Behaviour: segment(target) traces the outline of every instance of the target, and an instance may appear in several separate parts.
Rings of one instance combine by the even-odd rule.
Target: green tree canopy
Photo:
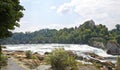
[[[116,27],[117,30],[120,31],[120,24],[117,24]]]
[[[23,15],[22,11],[24,10],[23,6],[21,6],[19,0],[0,0],[0,39],[2,39],[8,37],[12,35],[12,32],[9,30],[14,30],[16,25],[18,27],[19,27],[19,23],[17,22],[19,22],[21,17],[23,17]],[[0,56],[1,56],[2,52],[1,53],[2,50],[0,45]],[[2,57],[0,57],[0,66],[1,68],[1,62],[2,60],[1,59]]]
[[[22,11],[24,10],[23,6],[21,6],[19,0],[0,0],[0,39],[8,37],[12,35],[11,31],[9,30],[14,30],[16,25],[18,27],[19,27],[19,23],[17,22],[19,22],[21,17],[23,17],[23,15]]]

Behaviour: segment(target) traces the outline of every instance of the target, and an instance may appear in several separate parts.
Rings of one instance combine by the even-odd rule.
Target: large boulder
[[[109,54],[116,55],[120,55],[120,47],[118,43],[117,45],[117,43],[113,41],[109,41],[107,44],[106,49],[107,47],[107,53]]]

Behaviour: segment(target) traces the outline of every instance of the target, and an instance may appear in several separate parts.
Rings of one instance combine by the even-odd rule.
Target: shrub
[[[0,58],[1,56],[0,65],[0,66],[4,66],[7,65],[8,59],[9,58],[5,55],[1,54]]]
[[[37,59],[37,57],[35,56],[30,57],[33,59]]]
[[[93,65],[98,69],[96,70],[100,70],[99,69],[102,65],[96,62],[93,62]]]
[[[53,70],[77,70],[77,62],[76,62],[74,57],[70,56],[69,55],[64,49],[61,48],[59,49],[52,50],[54,51],[46,57],[48,58],[46,58],[47,62],[51,64]]]
[[[27,58],[31,59],[32,57],[32,53],[29,49],[27,52],[26,50],[26,58]]]

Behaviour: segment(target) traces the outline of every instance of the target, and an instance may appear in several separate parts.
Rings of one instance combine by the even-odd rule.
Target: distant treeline
[[[13,36],[6,39],[0,40],[0,43],[3,44],[30,44],[45,43],[61,43],[65,44],[63,43],[78,44],[91,44],[91,42],[95,40],[103,42],[105,45],[107,41],[110,40],[117,42],[119,45],[120,43],[120,24],[117,24],[115,29],[109,30],[108,29],[105,25],[99,24],[100,25],[95,25],[94,21],[93,20],[89,20],[89,21],[84,22],[84,24],[83,24],[78,27],[66,28],[58,30],[54,29],[44,29],[37,31],[33,32],[29,32],[23,33],[22,32],[18,33],[15,33],[12,35]]]

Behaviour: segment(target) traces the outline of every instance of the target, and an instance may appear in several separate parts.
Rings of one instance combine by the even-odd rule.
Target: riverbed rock
[[[109,41],[107,44],[106,49],[107,47],[107,53],[109,54],[116,55],[120,55],[120,45],[113,41]]]
[[[94,58],[99,59],[103,59],[105,58],[94,53],[87,53],[87,55],[89,55]]]
[[[5,49],[8,47],[4,46],[0,46]]]
[[[73,53],[73,51],[69,50],[66,52],[70,55],[69,56],[75,57],[76,59],[77,55],[77,54]]]
[[[40,61],[44,60],[45,56],[46,55],[40,55],[39,53],[35,52],[33,55],[39,59]]]
[[[43,61],[45,59],[45,55],[40,55],[36,57],[41,61]]]
[[[14,57],[21,58],[27,57],[26,56],[24,51],[16,51],[12,53]]]
[[[77,67],[80,69],[78,70],[97,70],[95,66],[92,66],[89,65],[85,66],[81,66]]]
[[[111,66],[111,68],[115,68],[115,64],[111,63],[113,62],[107,61],[105,62],[101,62],[101,64],[110,68]]]
[[[44,55],[46,55],[50,54],[50,52],[45,52]]]

